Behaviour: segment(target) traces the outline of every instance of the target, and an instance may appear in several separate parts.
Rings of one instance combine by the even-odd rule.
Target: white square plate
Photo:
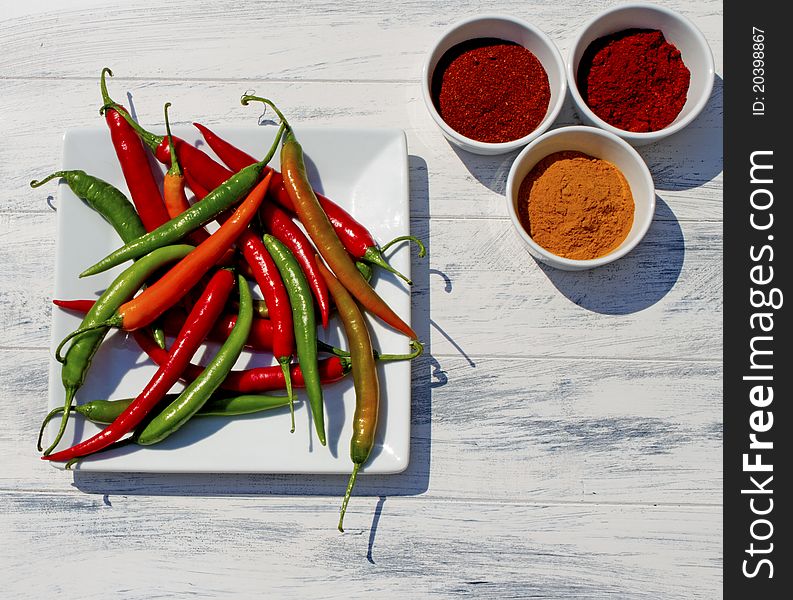
[[[318,444],[305,401],[297,405],[296,431],[291,435],[288,409],[230,419],[212,418],[195,419],[162,443],[152,447],[126,447],[80,462],[77,468],[88,471],[177,472],[348,473],[352,467],[349,452],[355,398],[350,375],[341,382],[324,388],[327,448]],[[304,148],[309,175],[314,187],[340,204],[369,229],[379,244],[409,232],[409,202],[406,142],[404,131],[383,129],[321,129],[305,127],[295,131]],[[79,280],[78,273],[122,244],[112,228],[79,200],[63,182],[58,189],[58,227],[55,298],[68,299],[96,298],[128,263],[109,272]],[[409,362],[380,363],[381,410],[375,447],[364,471],[371,473],[395,473],[405,470],[409,459],[411,374]],[[117,331],[108,337],[94,359],[83,387],[77,392],[77,403],[103,398],[135,397],[156,371],[131,338]],[[82,169],[128,192],[106,128],[74,129],[65,134],[63,169]],[[254,156],[263,156],[272,143],[275,126],[241,128],[212,127],[220,135]],[[378,269],[374,284],[377,291],[405,321],[410,322],[410,289],[395,277]],[[408,352],[407,338],[370,317],[374,347],[388,353]],[[53,308],[52,348],[80,323],[81,317],[65,310]],[[99,431],[99,427],[75,415],[58,449],[65,448]],[[49,407],[62,406],[64,395],[58,363],[51,357],[50,366]],[[410,256],[408,248],[400,247],[390,259],[394,267],[410,277]],[[319,338],[344,346],[340,326],[335,318]],[[211,153],[193,128],[175,128],[173,133]],[[271,356],[241,356],[236,368],[271,363]],[[47,432],[52,440],[58,425],[53,421]],[[277,152],[272,166],[279,168]]]

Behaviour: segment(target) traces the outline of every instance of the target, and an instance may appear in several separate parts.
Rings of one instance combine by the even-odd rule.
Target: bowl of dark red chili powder
[[[516,158],[507,178],[507,200],[511,219],[517,233],[531,255],[548,265],[565,270],[582,270],[602,266],[625,255],[637,246],[648,230],[655,210],[655,191],[648,167],[635,149],[618,136],[597,128],[582,126],[557,128],[544,134],[529,144]]]
[[[567,85],[563,61],[557,48],[548,36],[527,22],[507,16],[481,16],[460,22],[445,33],[430,52],[424,64],[422,88],[427,109],[447,139],[467,151],[479,154],[492,155],[513,151],[525,145],[548,129],[559,114],[566,94]]]
[[[682,129],[697,117],[710,97],[714,80],[714,65],[711,51],[702,33],[685,17],[666,8],[647,4],[621,5],[597,16],[586,25],[575,41],[567,61],[567,75],[572,97],[584,121],[612,132],[635,145],[652,143]]]

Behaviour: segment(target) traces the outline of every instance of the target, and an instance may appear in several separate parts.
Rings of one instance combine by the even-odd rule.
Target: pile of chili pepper
[[[194,124],[223,164],[171,133],[167,102],[164,106],[166,133],[158,136],[145,130],[107,92],[107,67],[100,76],[101,109],[132,201],[111,184],[82,171],[59,171],[31,184],[35,188],[55,178],[63,179],[73,192],[115,229],[123,245],[80,273],[84,278],[132,261],[96,299],[54,299],[56,306],[85,314],[81,324],[58,345],[54,356],[60,364],[65,403],[45,416],[38,442],[44,460],[65,462],[68,467],[82,459],[131,443],[143,446],[159,443],[198,416],[230,417],[289,406],[293,433],[295,388],[304,390],[318,440],[326,445],[323,389],[352,373],[356,399],[350,452],[352,472],[342,505],[339,529],[359,470],[365,465],[375,442],[380,399],[376,361],[413,359],[423,350],[413,329],[380,297],[370,283],[374,268],[383,268],[410,282],[389,265],[383,253],[395,242],[414,241],[424,257],[424,245],[413,236],[402,236],[380,247],[366,228],[335,202],[315,192],[307,177],[302,147],[284,114],[267,98],[244,95],[241,103],[260,102],[275,112],[280,122],[271,149],[261,161],[247,154],[199,123]],[[159,369],[135,398],[75,403],[96,352],[113,327],[129,332]],[[363,310],[410,338],[412,352],[400,355],[384,354],[374,348]],[[98,433],[67,448],[56,450],[74,413],[104,426]],[[335,310],[348,339],[349,352],[332,347],[318,338]],[[232,370],[243,349],[272,354],[277,366]],[[190,362],[207,339],[221,344],[205,367]],[[46,425],[60,415],[60,430],[45,450],[41,444]],[[150,165],[149,152],[168,168],[161,187]],[[268,164],[280,148],[280,174]],[[211,234],[203,227],[215,220],[220,226]],[[251,285],[259,288],[263,300],[253,299]],[[181,381],[186,387],[176,395],[171,389]]]

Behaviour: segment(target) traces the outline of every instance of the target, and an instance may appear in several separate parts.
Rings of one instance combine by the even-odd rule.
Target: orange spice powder
[[[629,185],[620,170],[610,162],[575,151],[564,151],[551,154],[539,161],[522,182],[519,192],[518,211],[522,224],[534,241],[547,250],[561,257],[582,260],[597,258],[617,248],[627,236],[632,226],[634,215],[634,202]]]

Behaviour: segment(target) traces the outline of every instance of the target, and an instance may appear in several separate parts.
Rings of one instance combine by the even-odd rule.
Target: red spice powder
[[[589,46],[582,57],[577,74],[578,88],[585,102],[597,116],[615,127],[632,132],[650,132],[659,130],[669,125],[678,115],[686,102],[690,79],[690,72],[683,62],[680,51],[672,44],[667,42],[662,32],[657,30],[628,29],[596,40]]]
[[[550,97],[550,89],[547,74],[539,61],[529,50],[515,43],[492,38],[480,38],[454,46],[444,54],[433,73],[432,94],[435,106],[444,121],[454,130],[471,139],[491,143],[507,142],[523,137],[535,130],[547,113]]]

